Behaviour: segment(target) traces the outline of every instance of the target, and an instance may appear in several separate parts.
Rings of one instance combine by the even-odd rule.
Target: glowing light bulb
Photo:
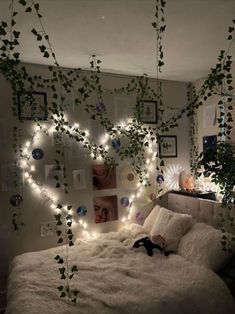
[[[146,164],[148,165],[150,163],[150,159],[148,157],[146,160]]]
[[[32,183],[32,188],[35,189],[37,185],[34,183]]]
[[[27,172],[24,173],[25,178],[29,178],[29,173]]]
[[[139,191],[136,195],[137,198],[139,198],[141,194]]]
[[[54,203],[49,206],[53,209],[56,209],[56,205]]]
[[[22,160],[21,163],[21,167],[23,168],[27,166],[27,161],[26,160]]]
[[[81,219],[80,218],[79,222],[82,226],[83,223],[83,220]]]
[[[109,150],[109,146],[107,144],[105,147],[105,150]]]
[[[77,123],[76,122],[73,126],[73,128],[79,128],[79,124]]]
[[[85,229],[88,227],[88,224],[85,222],[84,221],[83,226]]]
[[[96,156],[94,155],[96,154],[92,153],[90,154],[91,158],[94,158]]]
[[[30,171],[35,171],[35,166],[33,165],[30,166]]]
[[[40,126],[38,125],[37,124],[34,128],[35,133],[36,132],[39,132],[40,130]]]
[[[90,133],[89,130],[86,130],[84,131],[86,136],[89,137]]]
[[[28,148],[26,146],[23,150],[23,153],[26,154],[28,153]]]
[[[27,148],[30,146],[30,142],[28,140],[25,145]]]
[[[148,153],[153,153],[153,152],[152,148],[148,148]]]
[[[29,177],[28,179],[28,183],[30,183],[30,185],[33,181],[32,178]]]
[[[122,222],[125,222],[126,221],[126,217],[123,217],[122,220]]]

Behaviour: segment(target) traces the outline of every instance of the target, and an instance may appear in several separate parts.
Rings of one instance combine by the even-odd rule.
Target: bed
[[[152,257],[147,255],[143,247],[137,249],[132,247],[135,240],[148,235],[144,226],[133,224],[116,232],[101,235],[97,240],[87,243],[75,244],[70,251],[70,262],[77,264],[79,271],[72,284],[78,288],[79,292],[78,301],[75,306],[64,299],[60,299],[56,288],[60,283],[54,258],[58,254],[63,254],[65,249],[63,246],[38,252],[26,253],[15,257],[11,264],[8,282],[8,302],[6,314],[23,314],[46,313],[68,314],[76,313],[83,314],[98,313],[107,314],[111,313],[150,314],[186,314],[201,313],[206,314],[235,313],[233,297],[223,280],[212,270],[188,260],[179,254],[171,254],[167,256],[156,251]],[[198,199],[198,200],[180,195],[168,194],[167,205],[170,210],[189,212],[200,221],[214,224],[218,223],[217,214],[220,209],[217,203]]]

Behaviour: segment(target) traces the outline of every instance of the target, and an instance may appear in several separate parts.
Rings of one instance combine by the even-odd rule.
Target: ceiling
[[[102,61],[102,70],[122,74],[139,75],[146,73],[152,77],[156,76],[156,34],[150,23],[154,22],[155,6],[155,0],[38,0],[43,18],[43,24],[49,36],[60,65],[66,67],[77,67],[88,68],[91,55],[96,54]],[[163,46],[165,57],[165,65],[159,78],[182,81],[192,81],[206,76],[210,69],[216,62],[219,51],[228,47],[226,40],[228,26],[235,17],[235,0],[167,0],[165,15],[167,27],[163,40]],[[17,29],[21,31],[21,61],[39,64],[48,64],[52,62],[42,57],[37,47],[37,43],[34,36],[30,31],[33,27],[38,28],[38,20],[34,14],[22,12],[22,7],[17,4],[22,13],[16,17]],[[9,20],[9,0],[0,0],[0,19]]]

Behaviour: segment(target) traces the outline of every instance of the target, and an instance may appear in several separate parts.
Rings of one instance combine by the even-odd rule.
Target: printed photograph
[[[103,164],[95,164],[93,165],[92,166],[92,170],[93,186],[93,190],[116,189],[115,188],[117,187],[116,180],[116,168],[114,167],[109,167]]]
[[[115,220],[118,220],[118,204],[117,195],[111,195],[113,196],[109,196],[95,197],[94,200],[95,222],[96,223],[102,223]]]

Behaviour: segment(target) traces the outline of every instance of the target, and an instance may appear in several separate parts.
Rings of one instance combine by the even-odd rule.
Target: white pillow
[[[152,210],[145,220],[143,225],[143,229],[144,228],[146,232],[150,234],[153,227],[155,221],[159,213],[161,207],[158,205],[156,205]]]
[[[184,235],[179,244],[178,253],[186,259],[198,265],[206,267],[216,272],[220,270],[227,264],[229,260],[232,256],[235,251],[235,244],[232,249],[233,253],[222,250],[222,246],[221,242],[223,234],[221,230],[218,230],[211,226],[204,223],[196,223],[188,233]]]
[[[151,236],[156,235],[161,235],[165,240],[165,246],[166,250],[171,250],[177,252],[179,242],[184,234],[191,228],[193,223],[193,219],[191,215],[185,214],[176,213],[162,207],[156,219],[151,232]]]

